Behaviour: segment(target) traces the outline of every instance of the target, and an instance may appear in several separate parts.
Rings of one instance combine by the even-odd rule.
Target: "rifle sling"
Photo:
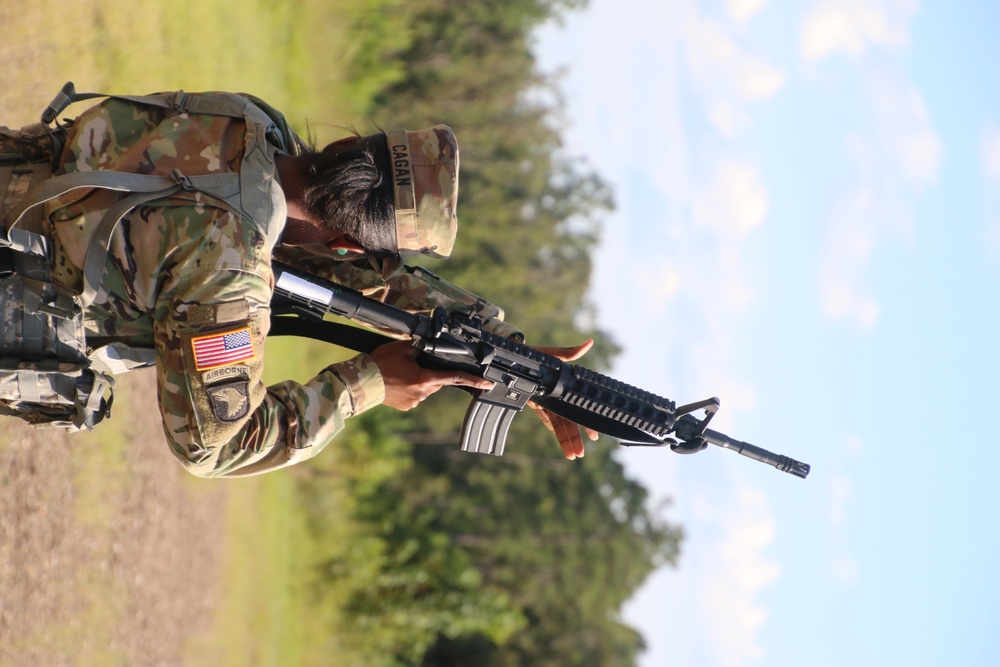
[[[272,315],[271,320],[271,327],[268,336],[286,336],[290,335],[314,339],[329,343],[360,352],[369,353],[378,347],[395,339],[382,334],[337,322],[312,320],[296,316]]]

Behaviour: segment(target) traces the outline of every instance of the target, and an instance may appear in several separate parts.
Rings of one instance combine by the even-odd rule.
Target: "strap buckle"
[[[182,90],[177,90],[172,96],[170,100],[172,107],[176,112],[183,113],[188,111],[189,96]]]
[[[67,82],[42,113],[41,119],[44,124],[48,125],[52,123],[63,110],[73,101],[73,97],[76,93],[74,84],[71,82]]]
[[[190,178],[182,173],[178,168],[175,168],[168,173],[169,177],[182,187],[185,191],[193,191],[196,189],[193,184]]]

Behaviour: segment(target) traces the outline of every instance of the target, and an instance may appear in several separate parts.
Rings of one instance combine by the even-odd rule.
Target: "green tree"
[[[590,446],[584,461],[566,462],[550,436],[531,415],[516,418],[502,459],[462,454],[454,446],[468,397],[443,391],[415,411],[388,419],[385,410],[366,420],[363,444],[352,443],[345,463],[353,499],[352,512],[370,542],[363,564],[327,560],[322,568],[331,586],[353,565],[368,569],[345,602],[353,623],[384,664],[456,665],[630,665],[643,647],[641,636],[619,620],[618,611],[653,568],[676,560],[682,533],[649,507],[646,489],[626,476],[607,443]],[[380,127],[422,127],[443,122],[453,126],[461,144],[460,236],[449,261],[430,267],[452,281],[506,307],[509,320],[526,332],[531,343],[570,344],[594,336],[599,345],[587,362],[599,368],[617,351],[610,337],[595,329],[587,292],[600,218],[612,205],[610,192],[599,176],[564,151],[558,124],[558,93],[554,83],[538,73],[532,50],[532,29],[582,3],[539,0],[475,3],[458,0],[418,0],[398,7],[405,32],[383,52],[372,52],[367,61],[391,63],[392,74],[374,97],[369,113]],[[391,473],[374,475],[351,456],[382,469],[392,460]]]
[[[482,651],[475,663],[485,665],[630,665],[642,647],[641,636],[618,621],[617,611],[654,567],[675,562],[682,534],[647,507],[647,490],[627,477],[606,443],[591,447],[585,460],[571,463],[560,460],[552,443],[533,429],[518,429],[511,437],[512,452],[501,458],[473,457],[440,447],[424,446],[414,448],[414,461],[429,474],[415,474],[407,481],[434,479],[439,495],[429,503],[439,508],[438,526],[468,551],[488,584],[507,591],[529,624],[504,644],[485,641],[484,636],[441,637],[425,658],[425,665],[447,665],[456,652]],[[425,486],[420,493],[431,495]]]
[[[350,541],[352,548],[344,549],[342,544],[329,544],[317,551],[313,585],[317,609],[337,605],[349,636],[354,637],[357,665],[414,665],[439,637],[482,636],[501,644],[523,625],[523,618],[501,587],[486,583],[467,552],[434,520],[437,512],[433,503],[407,493],[405,481],[417,475],[406,445],[396,435],[398,416],[382,408],[354,419],[352,437],[338,444],[336,457],[317,462],[299,482],[300,495],[314,535],[332,537],[329,526],[343,523],[340,519],[331,520],[335,513],[347,513],[355,526],[353,534],[336,536]],[[331,499],[349,497],[348,506],[331,506]],[[332,486],[339,486],[347,493],[332,493]],[[425,478],[421,485],[434,486],[434,480]]]
[[[423,126],[445,122],[455,129],[461,144],[460,238],[454,254],[439,270],[456,283],[505,305],[511,318],[538,340],[565,339],[575,334],[575,318],[586,308],[585,297],[591,267],[589,254],[597,240],[597,219],[612,204],[609,190],[595,173],[581,170],[579,162],[565,156],[551,103],[554,84],[537,73],[531,49],[531,31],[537,24],[578,3],[521,0],[499,3],[472,3],[445,0],[417,4],[409,45],[395,56],[405,64],[400,78],[376,97],[372,115],[384,126]]]

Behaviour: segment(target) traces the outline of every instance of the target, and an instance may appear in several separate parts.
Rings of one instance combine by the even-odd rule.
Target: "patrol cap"
[[[420,253],[445,259],[451,254],[457,232],[456,212],[458,189],[459,150],[454,132],[447,125],[438,125],[432,128],[416,131],[397,130],[386,133],[394,191],[397,246],[401,255]]]

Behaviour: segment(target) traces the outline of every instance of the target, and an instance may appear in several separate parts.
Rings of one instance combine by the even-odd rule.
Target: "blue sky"
[[[563,69],[567,150],[588,160],[615,188],[618,207],[605,228],[592,290],[603,324],[626,347],[614,375],[682,402],[718,395],[724,405],[715,422],[719,430],[814,465],[805,482],[717,448],[688,458],[650,449],[623,452],[629,468],[661,498],[673,499],[666,513],[688,531],[680,568],[656,573],[625,611],[651,642],[642,667],[952,665],[995,666],[1000,649],[1000,409],[1000,115],[1000,7],[986,2],[918,3],[913,0],[725,1],[592,0],[589,8],[539,32],[538,47],[546,70]]]

